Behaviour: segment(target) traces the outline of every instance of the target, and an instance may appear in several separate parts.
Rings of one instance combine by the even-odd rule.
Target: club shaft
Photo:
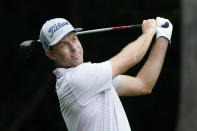
[[[96,29],[84,31],[78,32],[75,34],[80,35],[89,34],[94,33],[103,32],[117,30],[131,29],[136,28],[141,28],[141,24],[137,24],[137,25],[122,26],[112,27],[106,28]]]

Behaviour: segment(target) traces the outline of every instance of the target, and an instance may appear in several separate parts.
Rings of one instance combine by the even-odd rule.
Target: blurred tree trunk
[[[181,0],[182,16],[182,33],[181,40],[182,44],[181,49],[182,54],[181,62],[182,60],[181,67],[181,85],[180,102],[179,115],[177,127],[177,131],[197,131],[197,19],[196,15],[197,9],[197,1],[195,0]]]
[[[14,119],[10,126],[9,127],[8,131],[19,131],[21,126],[23,125],[25,121],[29,119],[34,114],[37,109],[39,105],[45,97],[50,86],[53,82],[53,78],[52,73],[47,73],[47,74],[45,78],[41,84],[40,88],[37,91],[30,101],[21,111],[22,112],[19,112],[16,118],[12,118]]]

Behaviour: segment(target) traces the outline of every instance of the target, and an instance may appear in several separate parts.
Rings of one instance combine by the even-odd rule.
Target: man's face
[[[83,50],[81,44],[76,35],[75,32],[70,32],[70,33],[63,37],[60,41],[60,42],[54,45],[50,51],[52,53],[53,59],[57,65],[57,66],[61,67],[65,67],[66,68],[76,66],[83,63]]]

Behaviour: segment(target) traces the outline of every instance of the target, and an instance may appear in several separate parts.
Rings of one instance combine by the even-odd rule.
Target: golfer
[[[66,19],[60,18],[51,19],[42,26],[40,33],[40,39],[46,54],[57,66],[53,73],[56,75],[56,90],[59,101],[61,112],[67,127],[68,131],[131,131],[131,129],[126,114],[119,98],[119,96],[132,96],[150,94],[157,80],[161,70],[168,45],[170,43],[172,31],[172,25],[169,20],[158,17],[155,19],[144,20],[142,24],[142,35],[122,49],[119,53],[110,59],[100,63],[83,62],[83,48],[76,34],[79,29],[73,27]],[[123,73],[138,63],[144,57],[155,35],[156,33],[156,39],[147,60],[136,76],[123,75]],[[163,28],[162,25],[167,22],[169,22],[169,28]],[[113,49],[113,44],[110,45]]]

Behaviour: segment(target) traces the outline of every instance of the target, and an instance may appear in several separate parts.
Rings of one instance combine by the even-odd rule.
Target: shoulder
[[[110,63],[107,61],[99,63],[92,63],[90,62],[81,64],[75,67],[67,68],[69,69],[62,68],[58,68],[52,72],[56,75],[57,79],[57,80],[61,81],[63,78],[64,80],[66,79],[69,84],[77,86],[77,85],[79,86],[87,83],[87,85],[90,81],[94,83],[99,83],[108,82],[106,81],[112,80],[112,71]]]
[[[81,84],[86,84],[90,85],[98,83],[105,83],[110,80],[112,80],[112,72],[110,63],[107,60],[106,62],[98,63],[84,63],[74,68],[73,70],[69,72],[69,76],[68,76],[71,83],[76,84],[76,83]],[[93,84],[90,84],[91,83]]]

